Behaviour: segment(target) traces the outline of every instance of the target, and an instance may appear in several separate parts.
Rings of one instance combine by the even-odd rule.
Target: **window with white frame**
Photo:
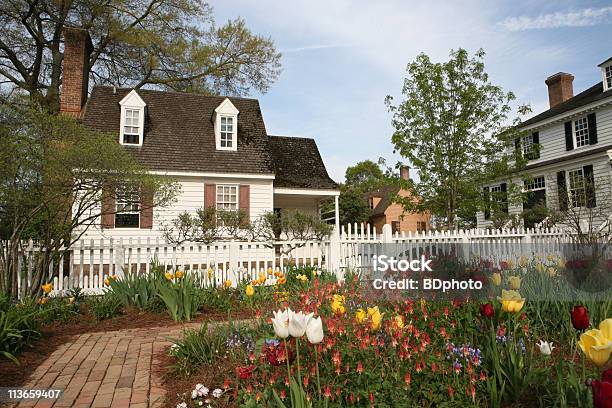
[[[586,207],[586,183],[585,179],[584,170],[581,168],[577,169],[568,171],[568,187],[569,203],[571,207]]]
[[[125,186],[123,187],[119,187],[116,192],[116,205],[115,224],[115,228],[139,228],[140,215],[139,206],[140,199],[138,190]]]
[[[531,134],[522,137],[522,147],[523,155],[526,157],[530,155],[533,149],[534,144],[533,135]]]
[[[230,149],[234,147],[234,135],[235,131],[234,118],[229,116],[221,116],[220,121],[220,148],[226,148]]]
[[[574,121],[574,136],[575,144],[576,148],[588,145],[590,144],[589,140],[589,136],[588,121],[586,117],[580,118]]]
[[[124,111],[123,136],[123,144],[140,144],[140,109],[125,108]]]
[[[545,189],[545,177],[543,176],[539,176],[531,178],[525,181],[525,189],[528,191],[533,191]]]
[[[216,209],[223,211],[236,211],[239,209],[238,204],[238,185],[216,185]]]
[[[612,65],[608,65],[605,69],[605,80],[607,85],[607,89],[612,89]]]

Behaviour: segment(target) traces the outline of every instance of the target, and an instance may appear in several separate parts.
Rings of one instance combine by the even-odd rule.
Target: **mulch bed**
[[[19,365],[9,360],[0,359],[0,387],[16,387],[23,386],[32,372],[43,362],[62,344],[70,340],[73,336],[91,332],[110,332],[125,329],[174,326],[178,324],[165,313],[160,313],[128,311],[121,315],[108,320],[98,321],[86,310],[81,314],[77,316],[72,320],[64,323],[56,323],[43,327],[41,331],[41,338],[34,342],[31,348],[18,355]],[[226,312],[204,310],[190,322],[218,321],[248,318],[252,317],[252,312],[245,310],[232,311],[231,316]]]

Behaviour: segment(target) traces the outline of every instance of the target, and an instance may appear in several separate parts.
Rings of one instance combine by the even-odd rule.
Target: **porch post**
[[[338,232],[340,231],[339,208],[339,195],[335,195],[334,197],[335,201],[335,227]]]

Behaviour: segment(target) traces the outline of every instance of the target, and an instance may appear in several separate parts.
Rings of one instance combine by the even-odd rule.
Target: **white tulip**
[[[284,339],[289,336],[289,317],[291,312],[290,308],[289,311],[285,310],[285,311],[278,310],[277,312],[273,312],[274,316],[272,319],[272,322],[275,333],[277,337]]]
[[[540,343],[537,343],[538,346],[540,350],[541,354],[548,356],[551,355],[551,354],[555,347],[554,347],[552,342],[548,342],[540,339]]]
[[[312,318],[313,314],[306,315],[302,312],[295,313],[289,310],[289,332],[293,337],[297,338],[302,337],[305,333],[308,322]]]
[[[323,340],[324,336],[322,321],[320,317],[316,318],[311,318],[308,322],[306,329],[306,335],[308,339],[311,344],[319,344]]]

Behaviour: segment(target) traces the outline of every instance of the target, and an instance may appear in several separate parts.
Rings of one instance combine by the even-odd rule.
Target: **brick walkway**
[[[128,407],[137,408],[160,407],[164,399],[164,391],[160,379],[156,375],[157,368],[161,363],[156,355],[170,344],[167,337],[177,337],[181,334],[183,326],[123,330],[111,332],[89,333],[75,336],[73,341],[63,344],[43,363],[34,371],[24,387],[31,388],[64,388],[64,397],[55,401],[30,401],[18,403],[17,407]]]

